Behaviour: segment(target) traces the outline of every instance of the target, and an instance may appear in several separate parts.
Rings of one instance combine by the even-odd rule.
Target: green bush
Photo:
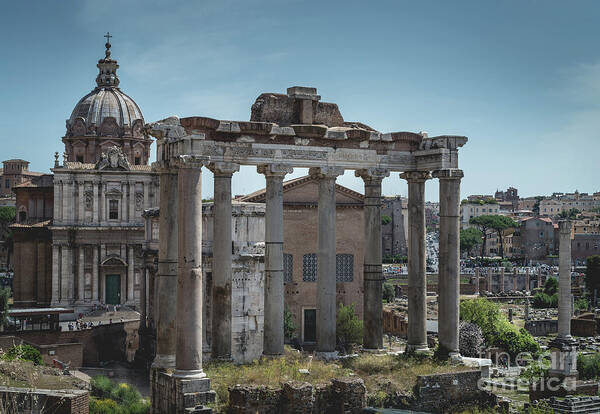
[[[576,310],[583,311],[587,311],[589,308],[589,301],[587,298],[583,298],[583,297],[576,300],[575,301],[574,306]]]
[[[588,355],[579,354],[577,360],[577,370],[579,374],[579,379],[584,380],[589,380],[596,379],[600,377],[600,353],[596,353]]]
[[[558,308],[558,294],[548,295],[549,294],[539,292],[534,295],[532,302],[533,308]]]
[[[460,304],[460,316],[463,321],[474,323],[480,327],[484,338],[488,346],[497,346],[502,348],[514,358],[518,354],[522,352],[529,352],[534,355],[538,354],[540,350],[539,346],[531,335],[524,328],[519,329],[509,322],[505,316],[500,311],[498,305],[488,300],[481,298],[462,301]]]
[[[103,376],[98,376],[91,379],[92,396],[90,399],[90,414],[103,414],[107,413],[122,414],[144,414],[149,412],[150,404],[145,400],[143,400],[139,392],[131,385],[124,383],[116,383]]]
[[[362,343],[363,327],[362,322],[355,313],[354,305],[344,306],[341,302],[337,312],[336,325],[337,343],[345,350],[351,345]]]
[[[553,277],[549,277],[546,281],[544,287],[544,293],[550,296],[551,296],[558,293],[558,282],[557,278]]]
[[[9,349],[2,357],[3,359],[11,361],[16,360],[24,360],[33,362],[36,365],[42,365],[43,363],[42,357],[40,352],[35,348],[29,345],[24,344],[22,345],[16,345]]]
[[[293,320],[293,316],[291,312],[289,311],[287,307],[285,307],[284,312],[284,337],[290,340],[293,338],[297,328]]]
[[[383,286],[383,290],[382,295],[384,300],[388,302],[393,302],[395,298],[395,292],[394,285],[390,283],[384,283]]]

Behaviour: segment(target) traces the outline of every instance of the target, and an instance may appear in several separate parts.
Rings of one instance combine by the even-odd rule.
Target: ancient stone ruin
[[[440,187],[439,345],[450,355],[458,355],[459,245],[459,212],[461,171],[458,167],[458,151],[468,140],[461,136],[437,136],[408,132],[382,133],[362,123],[345,121],[336,104],[321,102],[315,88],[292,87],[284,94],[265,93],[259,96],[252,108],[250,121],[227,121],[203,117],[171,118],[147,125],[146,131],[157,139],[157,160],[153,167],[160,175],[160,240],[156,288],[157,340],[152,376],[153,412],[159,412],[157,401],[170,400],[178,413],[210,401],[209,381],[202,369],[203,328],[202,231],[202,203],[201,176],[203,166],[214,172],[214,229],[212,271],[212,357],[231,358],[231,294],[232,264],[231,213],[232,209],[231,178],[241,165],[254,165],[266,180],[264,323],[263,355],[283,354],[283,316],[284,310],[282,185],[284,177],[296,168],[309,168],[310,174],[319,180],[317,304],[317,354],[324,358],[334,357],[336,342],[336,288],[335,181],[346,170],[352,170],[365,182],[364,339],[364,348],[379,349],[383,348],[381,222],[381,185],[384,178],[395,172],[408,181],[408,233],[409,269],[408,350],[427,350],[426,319],[425,182],[433,177],[438,178]]]

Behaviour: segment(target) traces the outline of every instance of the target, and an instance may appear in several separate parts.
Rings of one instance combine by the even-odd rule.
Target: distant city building
[[[469,222],[472,218],[484,215],[496,215],[500,214],[500,204],[492,197],[484,199],[478,198],[471,198],[471,195],[467,200],[463,200],[460,207],[461,223],[461,228],[466,228],[470,226]]]
[[[0,169],[0,206],[7,205],[14,206],[15,195],[13,191],[14,187],[41,175],[43,173],[37,172],[29,171],[29,162],[21,159],[12,159],[3,161],[3,168]]]
[[[587,257],[600,254],[600,234],[575,234],[572,240],[572,258],[576,265],[585,265]]]
[[[407,255],[407,242],[406,231],[408,224],[408,212],[407,199],[400,196],[388,196],[382,198],[382,205],[381,214],[383,222],[382,229],[382,252],[383,256]],[[390,221],[386,223],[386,216]]]
[[[549,255],[556,254],[558,248],[557,244],[558,232],[557,227],[550,218],[544,217],[529,217],[521,220],[519,224],[520,248],[520,255],[528,260],[537,260],[544,259]]]

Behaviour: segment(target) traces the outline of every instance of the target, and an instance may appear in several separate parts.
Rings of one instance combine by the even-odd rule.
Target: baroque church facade
[[[139,106],[119,88],[118,67],[117,61],[111,58],[110,43],[106,42],[105,57],[98,61],[97,86],[77,103],[66,123],[66,133],[62,140],[65,146],[62,164],[56,159],[53,171],[53,219],[46,225],[51,234],[51,253],[42,269],[33,269],[25,263],[15,264],[15,278],[21,278],[21,285],[26,285],[28,279],[36,278],[35,283],[49,285],[48,294],[44,298],[36,296],[36,288],[27,292],[15,290],[15,305],[72,307],[80,311],[98,304],[122,304],[139,307],[140,293],[145,280],[142,246],[145,237],[143,211],[159,204],[158,175],[152,172],[149,163],[151,139],[143,135],[144,119]],[[37,226],[25,218],[17,222],[23,243],[27,241],[27,228]]]

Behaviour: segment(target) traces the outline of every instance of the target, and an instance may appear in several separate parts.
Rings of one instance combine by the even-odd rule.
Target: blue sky
[[[186,116],[199,115],[227,119],[249,119],[251,104],[262,91],[282,92],[291,85],[315,86],[325,102],[336,102],[346,120],[362,121],[381,131],[427,131],[430,135],[456,134],[469,136],[469,142],[460,152],[460,165],[465,172],[462,195],[491,192],[515,185],[523,197],[559,191],[600,192],[600,46],[600,2],[596,1],[384,1],[156,1],[64,1],[4,2],[0,19],[3,57],[0,61],[0,158],[26,158],[34,170],[46,171],[51,167],[55,150],[62,153],[65,122],[77,101],[95,86],[96,61],[103,56],[104,32],[112,32],[113,57],[119,60],[121,88],[138,102],[148,123],[171,115]],[[234,194],[248,193],[262,187],[265,181],[248,166],[232,180]],[[384,181],[384,194],[406,194],[406,184],[395,174]],[[338,182],[362,192],[362,183],[349,172]],[[437,199],[437,181],[427,184],[427,199]],[[205,194],[212,195],[211,173],[204,173]]]

